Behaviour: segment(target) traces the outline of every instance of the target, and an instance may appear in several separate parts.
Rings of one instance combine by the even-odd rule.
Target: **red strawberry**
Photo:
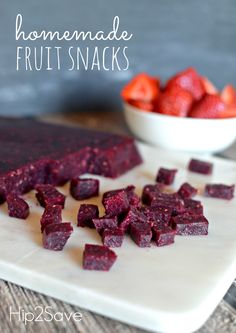
[[[202,83],[205,93],[209,94],[213,94],[213,95],[218,93],[218,90],[217,89],[211,81],[206,77],[202,76],[201,79]]]
[[[154,109],[154,103],[148,102],[144,102],[140,101],[130,100],[129,103],[130,104],[142,110],[143,111],[153,111]]]
[[[229,107],[227,108],[221,112],[220,111],[219,118],[229,118],[236,117],[236,107]]]
[[[183,71],[178,73],[167,82],[167,88],[175,86],[178,86],[190,92],[193,96],[195,100],[199,100],[204,94],[204,90],[201,78],[197,72],[194,68],[190,67]]]
[[[236,90],[231,84],[225,86],[221,93],[221,97],[225,104],[230,107],[236,107]]]
[[[164,90],[161,94],[158,100],[156,108],[156,112],[168,115],[184,117],[187,116],[188,113],[191,107],[193,102],[193,98],[190,92],[181,88],[178,86],[174,86]]]
[[[190,117],[201,118],[215,118],[219,117],[220,113],[224,111],[226,107],[225,108],[225,104],[221,99],[219,95],[214,95],[206,94],[201,100],[196,103],[195,104],[189,114]]]
[[[129,102],[130,100],[137,101],[148,102],[152,102],[158,98],[160,87],[160,82],[158,78],[156,78],[152,77],[145,73],[140,73],[131,80],[123,89],[121,93],[122,96],[124,100]]]

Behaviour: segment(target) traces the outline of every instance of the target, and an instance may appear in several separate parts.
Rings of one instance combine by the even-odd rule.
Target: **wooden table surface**
[[[74,306],[68,304],[32,291],[2,280],[0,280],[0,333],[62,333],[67,332],[74,333],[78,332],[85,333],[145,333],[145,331],[104,317],[78,307]],[[92,128],[112,131],[118,133],[129,133],[121,113],[97,113],[86,113],[72,114],[68,113],[61,115],[49,115],[43,118],[47,121],[59,123],[77,124]],[[220,303],[212,315],[205,324],[197,333],[236,333],[236,283],[235,281],[224,298]],[[52,314],[61,313],[65,313],[68,315],[72,313],[78,312],[82,313],[82,319],[79,323],[73,320],[53,321],[36,321],[28,322],[27,325],[15,315],[10,319],[10,311],[16,312],[20,309],[25,313],[31,312],[35,315],[39,314],[37,306],[44,308],[48,305]]]

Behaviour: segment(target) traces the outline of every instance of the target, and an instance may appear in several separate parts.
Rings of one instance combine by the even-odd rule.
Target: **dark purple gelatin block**
[[[201,202],[202,201],[190,199],[185,199],[184,202],[185,212],[190,214],[197,215],[202,215],[203,213],[203,206]]]
[[[145,185],[142,192],[142,196],[141,196],[143,204],[150,205],[154,197],[160,193],[162,186],[163,185],[159,184],[160,183],[154,185],[150,184]]]
[[[60,192],[53,186],[49,184],[39,184],[35,186],[36,192],[37,190],[36,197],[41,206],[45,207],[48,205],[59,205],[63,207],[61,208],[64,208],[65,200],[66,199],[65,195]]]
[[[8,213],[10,217],[13,217],[21,219],[26,219],[29,215],[29,206],[27,202],[21,198],[16,195],[12,193],[10,194],[8,194],[7,197]]]
[[[112,247],[121,247],[122,243],[124,239],[124,232],[119,228],[115,228],[117,229],[105,229],[102,234],[102,241],[105,246]]]
[[[212,174],[213,168],[213,164],[209,162],[203,161],[196,159],[191,159],[188,166],[188,170],[193,172],[202,174],[207,175],[208,175]]]
[[[95,228],[94,224],[92,220],[98,218],[99,216],[99,212],[98,207],[97,205],[89,204],[81,204],[81,205],[78,212],[77,219],[77,226],[82,227],[84,227]]]
[[[140,206],[141,208],[141,200],[139,196],[135,193],[135,186],[131,185],[130,185],[126,187],[125,190],[126,191],[129,203],[130,206],[139,208]]]
[[[127,191],[124,189],[118,189],[120,190],[116,190],[105,192],[103,196],[102,202],[105,208],[106,215],[109,216],[117,216],[124,213],[128,211],[130,204],[129,205],[129,200],[127,195]]]
[[[171,227],[175,230],[177,235],[207,235],[208,233],[208,226],[209,224],[207,219],[202,215],[198,215],[182,214],[183,215],[179,215],[172,218],[172,222]]]
[[[62,206],[60,205],[47,205],[40,220],[41,228],[42,233],[43,231],[47,225],[54,223],[61,223],[62,221]]]
[[[160,168],[158,171],[156,178],[156,182],[159,183],[166,185],[170,185],[174,182],[175,176],[177,172],[177,169],[172,169]]]
[[[153,226],[157,224],[160,225],[160,224],[164,225],[168,225],[170,221],[172,214],[172,209],[168,207],[163,206],[159,206],[153,207],[147,206],[149,207],[143,207],[142,210],[145,215],[146,215],[147,219],[148,222]]]
[[[70,192],[73,198],[77,200],[83,200],[98,196],[99,192],[99,180],[90,178],[79,178],[75,179],[72,179],[71,181],[70,188]]]
[[[197,194],[198,190],[188,183],[186,182],[182,184],[177,193],[178,193],[179,196],[183,199],[188,199],[193,197]]]
[[[126,232],[129,228],[130,224],[135,223],[147,223],[147,217],[144,212],[140,209],[139,208],[131,207],[122,219],[119,225],[119,228],[124,232]]]
[[[101,236],[102,234],[104,229],[116,229],[118,226],[118,220],[116,216],[112,217],[111,217],[103,216],[105,217],[98,218],[94,218],[92,221],[97,231]]]
[[[50,224],[46,226],[43,232],[43,247],[47,249],[57,251],[61,251],[64,247],[71,234],[73,230],[72,224],[68,222],[65,222],[61,223],[56,223]]]
[[[132,223],[130,226],[130,235],[134,242],[140,247],[150,247],[151,244],[152,234],[151,228],[150,224],[146,223]]]
[[[157,246],[163,246],[173,244],[176,232],[171,228],[167,226],[163,225],[162,226],[158,225],[160,226],[154,226],[152,229],[153,235],[153,239],[155,242]]]
[[[234,196],[235,185],[214,184],[213,184],[206,184],[205,189],[205,193],[204,191],[205,196],[210,197],[228,200],[231,200]]]
[[[163,193],[159,193],[158,195],[154,196],[152,201],[151,202],[151,207],[162,207],[166,208],[171,209],[172,213],[172,215],[177,215],[183,213],[185,210],[184,203],[182,199],[177,195],[175,193],[171,194]]]
[[[116,260],[117,256],[114,251],[113,251],[106,246],[96,245],[90,244],[86,244],[85,247],[83,254],[83,269],[92,270],[105,271],[109,271],[112,266]]]

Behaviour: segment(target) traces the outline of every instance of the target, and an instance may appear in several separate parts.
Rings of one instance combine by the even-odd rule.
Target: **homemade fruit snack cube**
[[[78,178],[76,179],[72,179],[70,185],[70,192],[73,198],[77,200],[83,200],[98,196],[99,192],[99,180],[91,178]]]
[[[77,226],[82,227],[84,227],[95,228],[94,224],[92,220],[99,217],[99,210],[97,205],[89,204],[81,204],[81,205],[78,212],[77,219]]]
[[[154,225],[152,229],[153,235],[153,239],[155,242],[157,246],[162,246],[169,245],[173,243],[174,243],[175,234],[175,230],[165,225]]]
[[[235,185],[230,185],[230,186],[222,184],[206,184],[204,194],[209,197],[217,198],[221,199],[230,200],[234,197],[234,193]]]
[[[177,172],[177,169],[172,169],[160,168],[158,171],[156,178],[156,182],[159,183],[161,183],[167,185],[171,185],[174,181],[175,176]]]
[[[177,193],[178,193],[179,196],[183,199],[188,199],[193,197],[197,194],[198,190],[188,183],[186,182],[182,184]]]
[[[151,244],[152,234],[151,228],[150,224],[146,223],[132,223],[130,226],[130,235],[134,242],[140,247],[150,247]]]
[[[131,223],[144,223],[148,221],[147,217],[144,212],[140,209],[134,207],[130,207],[130,208],[119,224],[119,228],[124,232],[125,232],[128,230]]]
[[[118,226],[118,221],[117,216],[111,217],[103,216],[105,217],[95,218],[92,221],[97,231],[101,236],[102,234],[104,229],[116,229]]]
[[[188,170],[192,172],[198,173],[206,175],[208,175],[212,174],[213,170],[213,164],[209,162],[204,161],[196,159],[191,159],[188,166]]]
[[[104,193],[103,197],[102,202],[105,208],[106,215],[109,216],[117,216],[128,211],[130,205],[128,200],[127,191],[123,189],[118,189],[120,190],[115,190],[109,191]]]
[[[170,221],[172,214],[172,209],[164,206],[159,206],[161,207],[156,206],[158,207],[143,207],[142,210],[146,217],[148,222],[151,223],[151,227],[152,226],[156,224],[168,225]]]
[[[153,199],[151,203],[151,207],[161,207],[168,208],[172,210],[172,215],[177,215],[183,213],[185,210],[184,204],[183,200],[174,194],[164,194],[166,195],[161,194],[153,198]]]
[[[203,206],[201,202],[202,201],[191,199],[185,199],[184,202],[185,212],[190,214],[197,215],[202,215],[203,213]]]
[[[47,205],[40,220],[41,228],[42,233],[44,229],[47,225],[48,225],[52,223],[61,223],[62,221],[62,206],[60,205]]]
[[[174,230],[175,230],[177,235],[207,235],[208,233],[208,226],[209,224],[207,219],[202,215],[198,215],[182,214],[183,215],[179,215],[172,218],[172,222],[171,225]]]
[[[19,218],[20,219],[26,219],[29,215],[29,206],[27,202],[21,198],[16,195],[12,193],[10,194],[8,194],[6,200],[7,200],[8,210],[8,215],[11,217]]]
[[[107,133],[75,127],[70,127],[59,125],[55,125],[24,118],[15,119],[2,117],[0,120],[0,141],[2,144],[0,147],[0,157],[1,161],[0,170],[0,201],[4,202],[7,194],[12,192],[18,195],[32,190],[37,184],[49,183],[55,185],[62,184],[85,173],[99,174],[108,177],[115,178],[143,162],[135,145],[133,138]]]
[[[102,241],[105,246],[112,247],[121,247],[122,244],[124,239],[124,232],[119,228],[115,228],[117,229],[105,229],[102,234]]]
[[[138,207],[136,208],[141,207],[141,200],[137,194],[135,192],[135,186],[131,185],[130,185],[126,187],[125,190],[127,194],[128,199],[130,206],[136,207]]]
[[[46,249],[57,251],[61,251],[64,247],[71,234],[73,230],[72,224],[68,222],[64,222],[62,223],[55,223],[47,225],[44,229],[43,234],[43,239],[42,237],[43,243],[43,247]]]
[[[53,186],[49,184],[39,184],[35,186],[36,192],[37,190],[36,197],[41,206],[45,207],[48,205],[59,205],[63,207],[61,208],[64,208],[65,200],[66,199],[65,195],[60,192]]]
[[[143,203],[143,204],[150,205],[153,198],[156,194],[159,194],[162,187],[162,185],[158,183],[159,184],[149,184],[145,185],[143,189],[141,198]]]
[[[117,256],[114,251],[113,251],[106,246],[97,245],[89,244],[85,244],[85,248],[83,254],[83,269],[89,270],[108,271],[109,271],[112,266],[116,260]]]

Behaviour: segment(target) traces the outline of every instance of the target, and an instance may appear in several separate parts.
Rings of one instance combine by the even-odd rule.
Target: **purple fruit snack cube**
[[[164,206],[159,206],[161,207],[156,206],[158,207],[143,207],[143,209],[142,209],[147,218],[147,221],[153,226],[157,224],[168,225],[171,219],[172,213],[172,209]]]
[[[190,214],[197,215],[202,215],[203,213],[203,206],[201,202],[202,201],[190,199],[185,199],[184,202],[185,212]]]
[[[102,202],[105,208],[106,215],[109,216],[117,216],[126,212],[127,212],[130,206],[126,190],[122,189],[120,190],[116,190],[105,192],[103,196]]]
[[[157,225],[152,228],[153,235],[153,239],[155,242],[157,246],[162,246],[169,245],[174,243],[175,234],[175,230],[169,227],[164,225],[160,226],[161,225],[157,226]]]
[[[143,209],[138,209],[134,207],[131,207],[121,221],[120,220],[119,228],[124,232],[128,231],[129,227],[132,223],[147,223],[147,219],[148,220],[145,214],[142,210]]]
[[[96,245],[90,244],[86,244],[85,247],[83,254],[83,269],[89,270],[108,271],[109,271],[112,266],[116,260],[117,256],[114,251],[113,251],[106,246]]]
[[[47,225],[54,223],[61,223],[62,221],[62,206],[60,205],[47,205],[40,220],[41,228],[42,233],[43,231]]]
[[[65,199],[66,199],[65,195],[60,192],[53,186],[49,184],[39,184],[35,186],[36,192],[37,190],[36,197],[38,201],[42,207],[46,207],[48,205],[58,205],[62,206],[63,209],[65,204]]]
[[[233,199],[234,195],[235,185],[214,184],[213,184],[206,184],[204,194],[206,195],[204,196],[210,197],[222,199],[229,200]]]
[[[204,161],[196,159],[191,159],[188,166],[188,170],[192,172],[198,173],[206,175],[208,175],[212,174],[213,170],[213,164],[209,162]]]
[[[151,244],[152,234],[151,228],[150,224],[146,223],[132,223],[130,226],[130,235],[134,242],[140,247],[150,247]]]
[[[207,235],[208,233],[208,226],[209,224],[207,219],[202,215],[198,215],[182,214],[183,215],[179,215],[172,218],[172,222],[171,225],[174,230],[175,230],[177,235],[185,235],[183,236],[192,235]]]
[[[77,179],[72,179],[70,185],[70,192],[73,198],[77,200],[83,200],[98,196],[99,194],[99,180],[91,178],[75,178]]]
[[[124,239],[124,233],[121,229],[117,228],[115,229],[105,229],[102,234],[102,241],[105,246],[112,247],[121,247],[122,244]]]
[[[128,199],[130,206],[138,208],[141,207],[141,200],[137,194],[135,192],[135,186],[131,185],[130,185],[126,187],[125,190],[127,194]]]
[[[103,216],[105,217],[95,218],[92,221],[97,231],[101,236],[102,234],[104,229],[116,229],[118,226],[118,220],[116,216],[115,217],[111,217]]]
[[[158,184],[160,183],[153,185],[154,184],[149,184],[145,185],[143,189],[141,198],[143,203],[143,204],[150,205],[153,198],[155,196],[159,194],[162,188],[162,184]]]
[[[89,204],[81,204],[81,205],[78,212],[77,219],[77,226],[80,227],[84,227],[95,228],[94,224],[92,220],[98,218],[99,216],[99,210],[97,205]]]
[[[61,251],[63,249],[73,230],[72,224],[68,222],[65,222],[61,223],[56,223],[50,224],[46,226],[43,232],[43,239],[42,237],[43,243],[43,247],[46,249],[57,251]]]
[[[175,176],[177,172],[177,169],[172,169],[160,168],[158,171],[156,178],[156,182],[159,183],[166,185],[170,185],[174,182]]]
[[[193,197],[197,194],[198,190],[188,183],[186,182],[182,184],[179,189],[177,193],[178,193],[179,196],[183,199],[188,199]]]
[[[29,215],[29,206],[27,202],[21,198],[16,195],[12,193],[11,193],[7,195],[6,199],[8,207],[8,215],[11,217],[13,217],[21,219],[26,219]]]

